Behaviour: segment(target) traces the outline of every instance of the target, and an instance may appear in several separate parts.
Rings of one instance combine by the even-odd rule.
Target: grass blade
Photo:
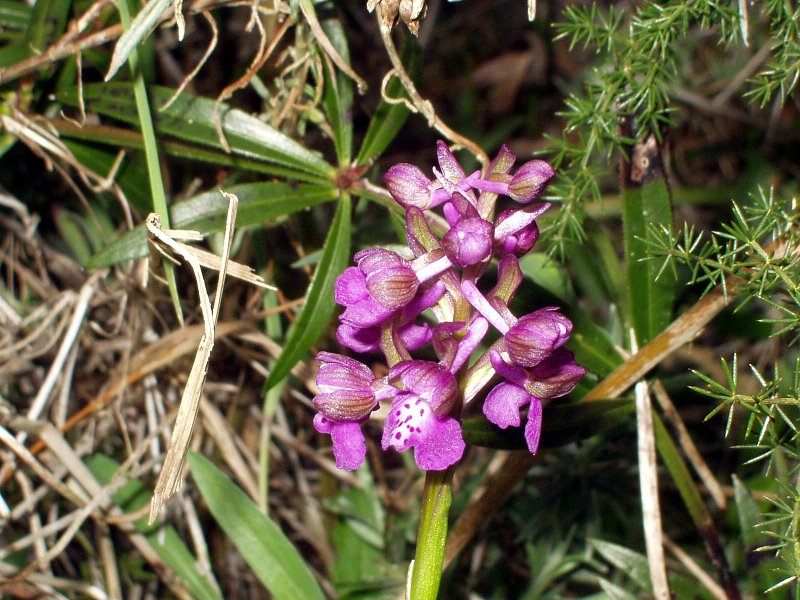
[[[221,596],[209,580],[200,571],[195,557],[184,544],[176,531],[171,525],[148,527],[146,516],[133,522],[138,532],[144,535],[163,561],[172,568],[195,598],[199,600],[220,600]],[[151,494],[138,480],[131,480],[113,495],[113,501],[127,513],[134,513],[148,505]],[[118,463],[104,454],[94,454],[87,462],[88,467],[102,485],[107,485],[119,467]]]
[[[146,35],[153,29],[163,12],[170,6],[172,0],[150,0],[139,13],[117,42],[112,59],[105,77],[105,81],[112,79]]]
[[[332,62],[323,60],[325,87],[323,98],[323,103],[333,130],[333,138],[339,165],[344,167],[349,165],[352,157],[353,135],[352,113],[353,97],[353,83],[351,78],[336,70]],[[322,24],[325,31],[333,45],[345,61],[349,64],[350,59],[346,36],[341,23],[338,19],[327,19]]]
[[[277,600],[325,600],[322,591],[297,550],[274,522],[260,511],[250,498],[210,461],[198,453],[189,452],[188,459],[192,475],[211,513],[258,578]]]
[[[655,139],[651,138],[634,146],[631,155],[631,163],[623,163],[623,214],[628,300],[631,323],[636,333],[639,347],[643,345],[670,324],[676,284],[672,271],[666,270],[656,279],[660,266],[657,261],[649,260],[649,239],[652,235],[652,226],[662,225],[672,230],[672,213],[670,196]]]
[[[332,179],[334,169],[322,157],[248,113],[223,104],[219,108],[222,114],[222,126],[233,155],[281,165],[325,179]],[[216,102],[212,100],[184,93],[168,108],[154,115],[156,132],[162,136],[172,136],[219,150],[224,149],[215,129]],[[134,94],[131,84],[125,83],[90,84],[84,87],[85,109],[131,124],[136,124]],[[149,89],[152,102],[156,105],[163,105],[172,95],[174,91],[168,88],[154,86]],[[77,106],[78,99],[76,90],[64,90],[58,96],[61,101]]]

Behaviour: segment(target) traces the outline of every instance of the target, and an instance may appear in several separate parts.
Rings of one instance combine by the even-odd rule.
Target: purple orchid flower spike
[[[526,413],[525,438],[529,451],[537,452],[541,432],[543,401],[568,394],[586,372],[565,348],[573,324],[553,306],[517,318],[508,307],[523,279],[518,259],[532,249],[540,234],[537,219],[551,204],[536,201],[554,176],[554,169],[543,160],[530,160],[514,171],[515,155],[504,145],[486,170],[467,174],[445,142],[439,140],[433,178],[414,165],[403,163],[391,167],[383,177],[390,194],[405,209],[407,238],[411,259],[378,247],[355,254],[355,266],[348,267],[336,281],[335,300],[344,307],[335,336],[342,345],[358,352],[382,351],[390,367],[388,376],[377,379],[368,367],[354,359],[324,352],[319,354],[318,394],[314,397],[316,430],[331,435],[337,466],[350,470],[358,468],[365,460],[366,446],[361,426],[381,401],[391,401],[382,436],[382,448],[403,451],[413,448],[416,464],[423,470],[443,471],[460,460],[465,449],[460,422],[461,406],[472,399],[497,375],[504,379],[489,392],[482,407],[487,418],[501,427],[519,426]],[[499,259],[495,288],[484,294],[478,287],[493,258]],[[503,337],[486,353],[479,348],[491,324]],[[431,343],[439,362],[414,359],[411,352]],[[523,206],[495,214],[501,195]],[[431,210],[439,207],[444,218],[435,222]]]
[[[448,414],[456,401],[457,387],[455,377],[447,368],[440,364],[427,361],[412,360],[399,363],[390,370],[388,381],[398,389],[385,423],[382,444],[384,451],[391,447],[403,452],[413,446],[415,461],[420,469],[440,471],[459,461],[465,449],[459,422]]]

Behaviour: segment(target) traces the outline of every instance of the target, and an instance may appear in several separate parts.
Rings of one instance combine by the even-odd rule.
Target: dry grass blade
[[[643,524],[647,557],[654,597],[659,600],[665,600],[671,598],[667,578],[663,542],[662,523],[658,487],[656,449],[651,401],[646,380],[641,380],[635,385],[639,474]]]
[[[367,91],[367,84],[365,80],[358,75],[339,53],[335,48],[323,29],[317,17],[312,3],[308,0],[299,0],[299,7],[307,21],[312,32],[317,42],[341,71],[355,82],[361,95]]]
[[[192,597],[183,583],[162,560],[145,537],[137,532],[131,523],[125,519],[122,510],[111,502],[111,495],[128,481],[128,473],[133,465],[140,465],[143,456],[149,447],[150,437],[143,439],[106,485],[101,485],[85,465],[80,455],[51,424],[12,416],[7,423],[16,430],[38,435],[51,452],[53,459],[61,463],[79,486],[75,491],[69,490],[67,497],[78,509],[69,515],[69,523],[57,541],[51,544],[45,554],[22,570],[17,570],[7,575],[13,575],[12,582],[37,581],[38,574],[33,571],[59,556],[78,531],[87,518],[100,516],[103,512],[113,517],[108,522],[114,524],[126,534],[133,545],[170,588],[175,597],[188,600]],[[53,489],[66,488],[44,467],[33,470]],[[3,440],[14,449],[15,438],[7,430]],[[171,422],[166,419],[152,435],[157,435]],[[35,468],[35,463],[28,460],[30,466]],[[44,536],[44,529],[38,533]]]
[[[161,229],[158,217],[152,213],[148,218],[147,223],[148,231],[156,240],[177,253],[189,262],[196,280],[204,325],[204,330],[181,400],[172,437],[153,493],[149,522],[154,522],[164,504],[181,487],[186,454],[196,420],[202,390],[210,356],[214,341],[215,329],[233,235],[233,226],[235,222],[238,200],[235,196],[222,192],[229,199],[229,204],[220,269],[213,310],[203,280],[199,259],[189,248],[178,243]]]

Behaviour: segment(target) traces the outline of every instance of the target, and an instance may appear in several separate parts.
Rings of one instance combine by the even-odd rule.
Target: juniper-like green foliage
[[[660,140],[668,129],[685,122],[687,105],[705,112],[718,108],[732,97],[763,125],[767,112],[786,103],[796,89],[800,71],[800,6],[784,0],[768,0],[760,4],[723,1],[690,1],[644,2],[628,12],[614,7],[599,8],[597,3],[567,7],[556,27],[558,39],[568,39],[571,49],[594,50],[594,66],[584,70],[584,78],[569,96],[561,116],[566,121],[561,137],[551,136],[547,152],[560,176],[549,192],[564,205],[545,231],[554,251],[562,251],[565,240],[582,240],[585,204],[599,201],[615,175],[612,165],[635,142],[653,134]],[[764,303],[761,321],[773,327],[773,336],[784,336],[778,343],[789,349],[765,375],[755,366],[751,367],[760,389],[741,391],[737,376],[737,358],[721,364],[727,380],[723,384],[707,374],[696,372],[704,384],[694,389],[720,403],[708,418],[727,410],[729,435],[739,407],[747,413],[741,446],[751,452],[751,462],[767,465],[766,471],[775,481],[778,493],[762,529],[774,542],[761,549],[782,558],[779,576],[771,582],[773,590],[800,581],[800,487],[795,483],[800,462],[800,363],[793,345],[800,335],[800,216],[792,190],[753,189],[746,201],[733,203],[731,218],[709,234],[686,224],[676,232],[666,226],[653,227],[648,241],[654,259],[662,260],[661,269],[683,274],[688,284],[706,283],[705,293],[718,286],[741,307],[754,301]],[[703,74],[682,71],[682,64],[692,64],[692,51],[701,44],[719,60]],[[689,78],[704,77],[703,88],[724,90],[713,97],[698,96]],[[632,121],[633,140],[624,136],[619,125],[625,118]],[[725,63],[731,63],[735,82],[726,84],[732,71],[722,74]]]
[[[735,2],[708,0],[657,2],[645,2],[629,13],[614,7],[600,9],[597,4],[568,6],[563,14],[565,20],[555,24],[557,39],[568,39],[571,49],[595,50],[594,66],[585,70],[581,88],[570,93],[561,116],[566,122],[561,137],[549,136],[550,146],[546,151],[560,175],[559,183],[551,187],[551,196],[563,202],[564,208],[546,229],[555,250],[561,250],[566,239],[583,239],[583,207],[586,202],[600,202],[603,189],[613,172],[608,166],[612,160],[625,153],[626,145],[632,142],[619,131],[623,118],[632,118],[634,135],[639,141],[654,133],[660,140],[665,128],[682,121],[682,107],[688,102],[703,105],[706,99],[687,95],[681,65],[693,62],[688,53],[699,43],[716,47],[721,59],[732,60],[744,67],[750,53],[740,52],[746,46],[771,48],[771,58],[767,64],[756,65],[756,71],[739,92],[751,103],[764,107],[775,98],[782,103],[794,89],[800,72],[800,9],[782,0],[772,0],[749,8],[751,13],[745,19]],[[720,103],[720,98],[708,99],[706,108]],[[706,87],[714,87],[714,81],[705,81]]]

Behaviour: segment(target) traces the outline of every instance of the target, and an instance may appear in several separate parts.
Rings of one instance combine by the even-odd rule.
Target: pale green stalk
[[[455,465],[444,471],[430,471],[426,473],[415,558],[409,592],[409,600],[436,600],[441,580],[448,527],[448,515],[452,499],[452,482]]]
[[[158,214],[162,225],[166,228],[170,227],[169,214],[163,180],[161,174],[159,157],[152,117],[144,80],[138,66],[138,51],[134,48],[128,56],[128,60],[133,80],[134,93],[142,135],[154,212]],[[183,324],[183,318],[173,264],[165,259],[163,263],[168,286],[176,314],[181,324]],[[123,28],[126,32],[131,27],[131,17],[129,0],[119,0],[118,5]]]

